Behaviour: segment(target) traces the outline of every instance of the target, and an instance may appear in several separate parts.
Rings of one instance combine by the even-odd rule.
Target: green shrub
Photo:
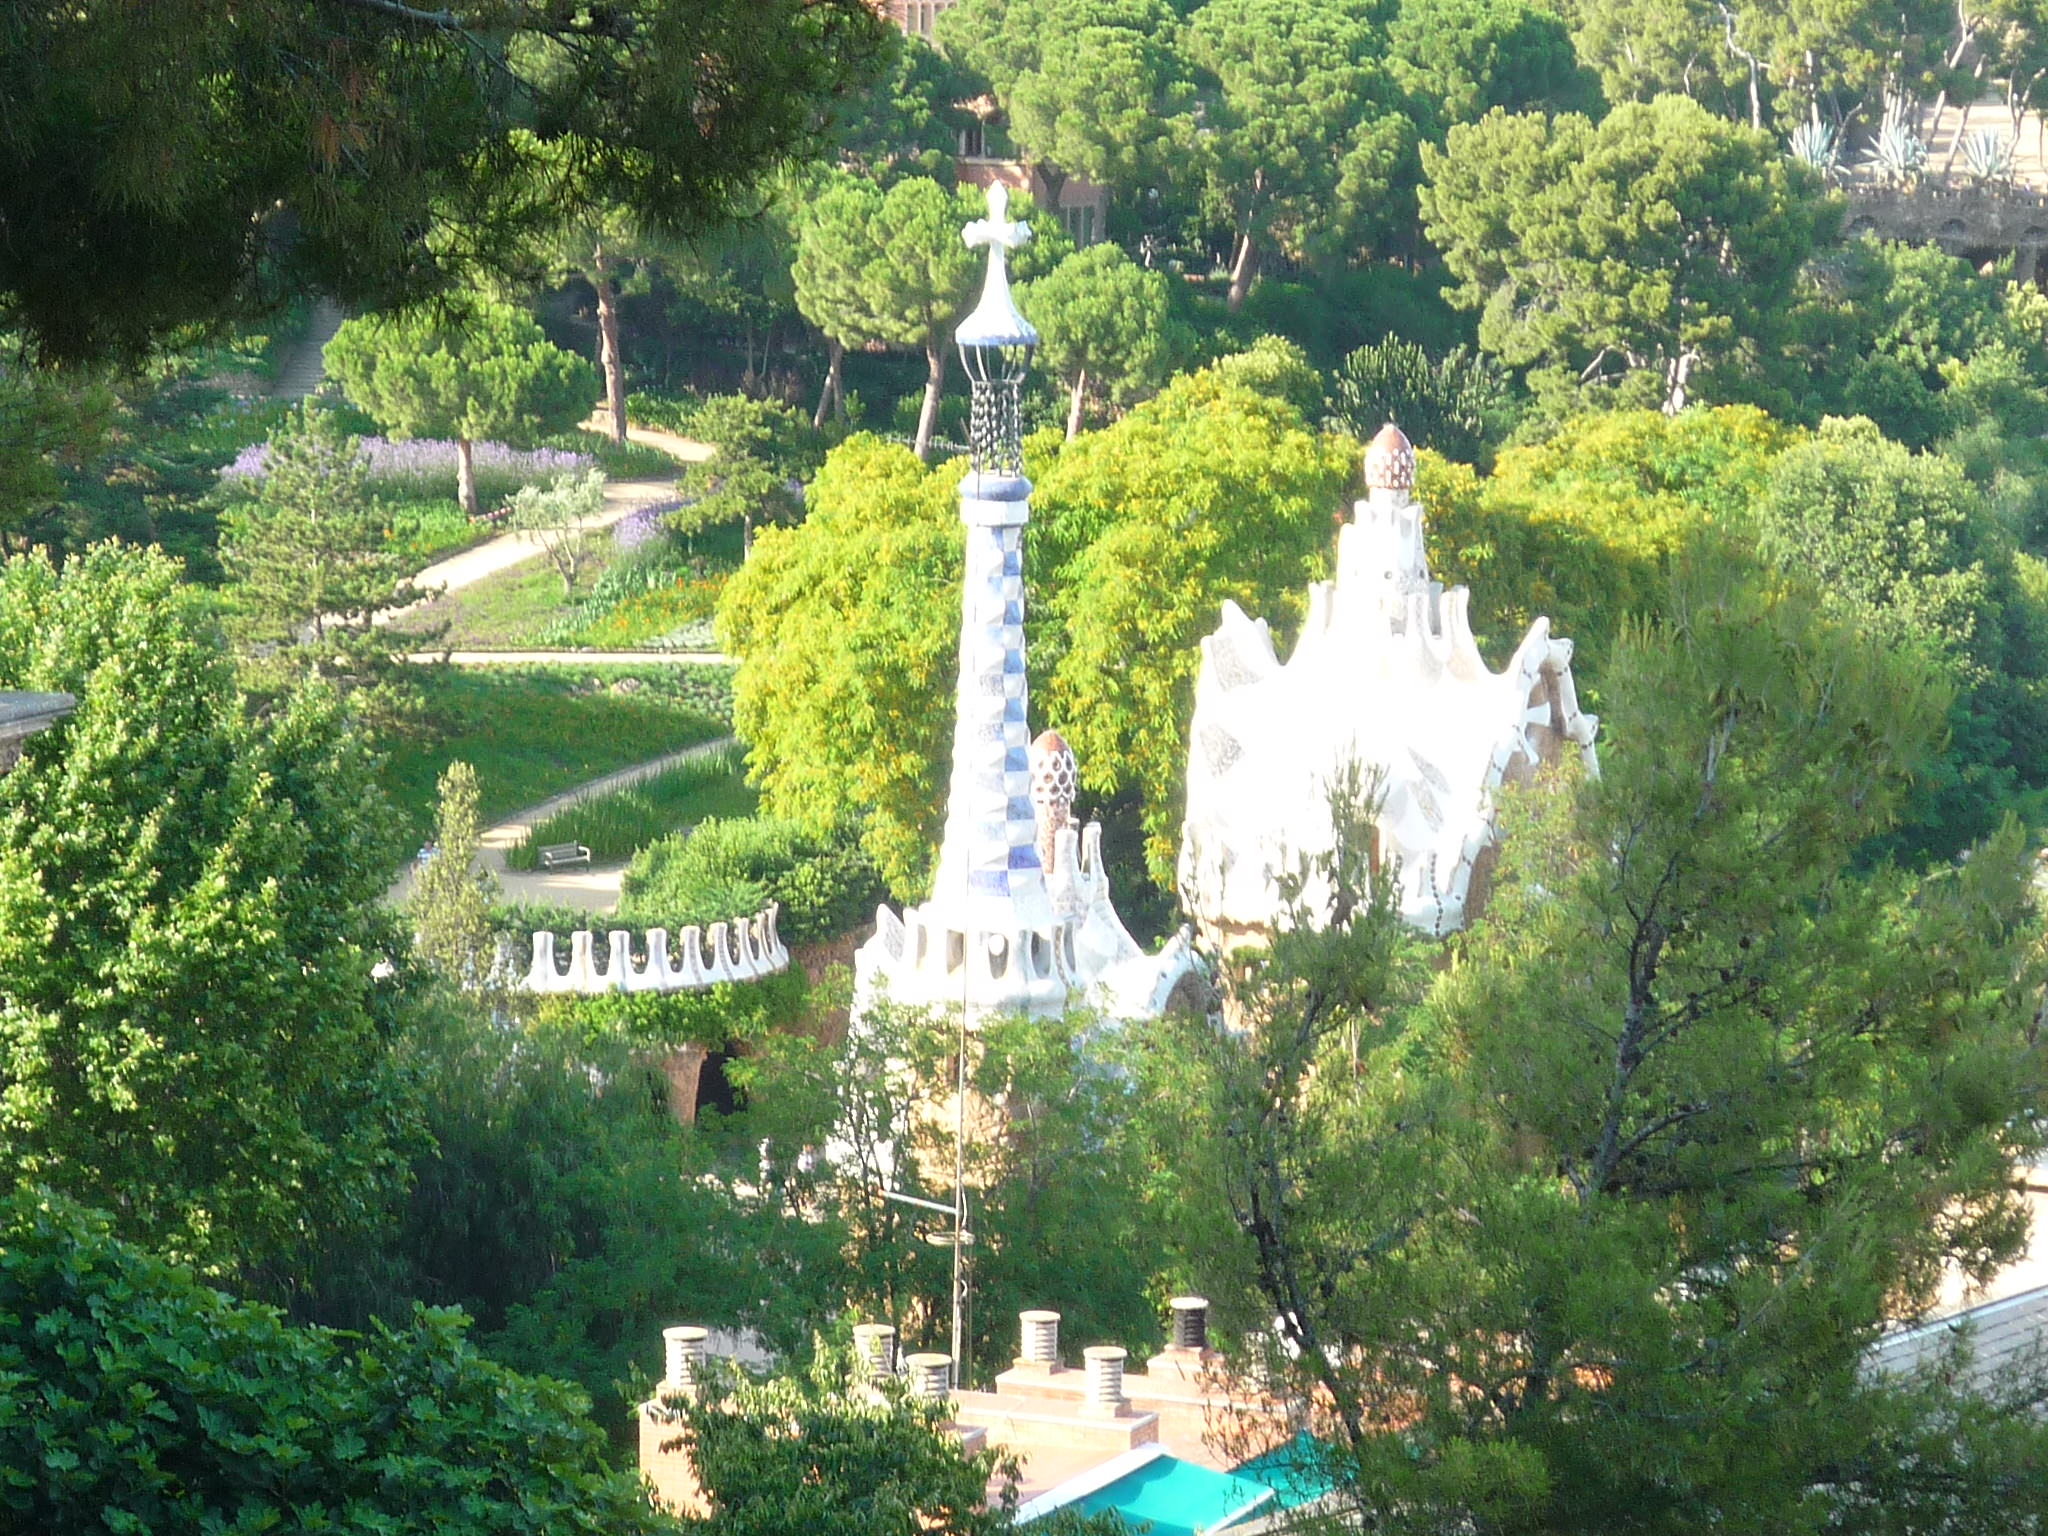
[[[675,396],[636,391],[628,395],[627,414],[629,423],[673,432],[690,437],[701,398],[693,393]]]
[[[544,1040],[589,1050],[618,1045],[666,1050],[690,1043],[721,1051],[737,1040],[757,1040],[800,1021],[805,1014],[810,985],[802,968],[793,964],[786,970],[754,981],[722,984],[697,992],[554,995],[536,1000],[533,1013],[534,1029]],[[591,914],[588,925],[601,931],[620,926],[644,926]],[[739,914],[722,914],[713,921],[728,921]]]
[[[664,835],[720,815],[744,815],[752,810],[756,796],[744,783],[744,749],[735,743],[682,763],[638,783],[567,806],[534,826],[526,838],[507,851],[507,864],[515,870],[537,869],[539,848],[560,843],[579,843],[590,848],[593,860],[602,862],[627,858]]]
[[[29,1189],[0,1201],[0,1526],[11,1531],[133,1533],[378,1530],[397,1536],[477,1536],[516,1529],[629,1534],[673,1529],[630,1475],[609,1468],[583,1393],[547,1377],[522,1377],[480,1356],[459,1313],[419,1308],[397,1326],[377,1322],[361,1335],[290,1325],[275,1309],[230,1299],[178,1267],[112,1237],[102,1216]]]
[[[636,925],[676,928],[728,918],[776,901],[781,907],[780,934],[791,943],[818,942],[847,933],[865,920],[884,893],[879,873],[851,836],[820,837],[789,820],[767,817],[704,821],[689,837],[671,837],[652,844],[637,855],[624,875],[620,912]]]
[[[423,565],[490,537],[499,531],[488,525],[471,523],[454,497],[386,502],[384,506],[388,543]]]

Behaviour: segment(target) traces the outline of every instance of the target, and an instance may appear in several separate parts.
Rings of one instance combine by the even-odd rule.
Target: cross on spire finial
[[[989,217],[969,223],[963,231],[964,242],[971,247],[989,246],[993,260],[1001,260],[1004,252],[1016,249],[1031,239],[1029,224],[1010,220],[1008,216],[1009,189],[1002,182],[996,182],[987,190]]]

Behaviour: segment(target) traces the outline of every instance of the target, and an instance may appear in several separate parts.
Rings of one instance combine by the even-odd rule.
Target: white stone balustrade
[[[645,963],[635,966],[632,956],[632,933],[623,929],[609,931],[603,963],[596,956],[596,934],[586,929],[572,935],[567,969],[559,965],[553,931],[535,931],[531,963],[523,981],[524,990],[539,994],[668,993],[706,990],[714,986],[757,980],[788,969],[790,956],[778,933],[779,907],[773,902],[753,917],[711,924],[707,931],[694,925],[682,929],[673,954],[666,929],[654,928],[645,933]]]

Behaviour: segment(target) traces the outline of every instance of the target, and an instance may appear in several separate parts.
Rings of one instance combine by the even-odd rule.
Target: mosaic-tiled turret
[[[1185,942],[1155,960],[1144,957],[1114,914],[1099,853],[1100,829],[1057,828],[1052,842],[1061,890],[1050,893],[1033,783],[1024,625],[1023,535],[1029,519],[1031,485],[1023,473],[1019,394],[1039,334],[1015,307],[1007,276],[1007,254],[1030,239],[1029,227],[1007,218],[1007,190],[998,184],[989,191],[989,217],[966,228],[966,242],[989,250],[987,274],[979,302],[956,334],[972,390],[972,467],[960,485],[960,512],[966,528],[958,691],[946,822],[930,900],[901,914],[879,908],[876,933],[857,954],[855,1012],[860,1015],[882,995],[913,1006],[963,1006],[970,1022],[996,1012],[1058,1013],[1078,990],[1121,1017],[1156,1014],[1187,963]]]

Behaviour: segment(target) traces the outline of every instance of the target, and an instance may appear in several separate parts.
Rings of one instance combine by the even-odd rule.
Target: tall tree
[[[1369,238],[1399,227],[1397,185],[1414,152],[1414,131],[1403,94],[1384,64],[1384,38],[1364,11],[1305,0],[1212,0],[1193,13],[1183,47],[1205,79],[1201,161],[1212,211],[1228,221],[1236,240],[1228,302],[1233,311],[1242,305],[1264,255],[1281,253],[1310,261],[1349,260]]]
[[[1602,106],[1597,79],[1578,62],[1566,23],[1558,13],[1525,0],[1454,0],[1443,4],[1409,2],[1398,9],[1387,30],[1394,72],[1427,113],[1425,138],[1439,139],[1451,124],[1475,121],[1495,106],[1508,110],[1580,111],[1598,117]]]
[[[958,604],[951,597],[963,548],[950,469],[928,473],[905,451],[863,433],[836,448],[809,489],[806,521],[798,528],[763,530],[746,565],[727,584],[718,611],[720,645],[742,660],[735,686],[735,728],[750,745],[749,772],[768,810],[822,830],[859,821],[864,844],[894,889],[915,889],[925,877],[951,724],[948,709],[957,660]]]
[[[12,686],[70,691],[80,702],[69,720],[33,739],[0,788],[0,1153],[18,1173],[113,1212],[121,1233],[216,1273],[281,1291],[290,1285],[316,1232],[350,1234],[373,1222],[398,1182],[416,1111],[389,1044],[408,997],[372,972],[397,937],[378,903],[392,863],[391,826],[365,744],[326,697],[298,693],[261,718],[236,693],[232,659],[177,565],[161,555],[102,544],[55,570],[41,556],[18,557],[0,569],[0,676]]]
[[[396,437],[447,435],[458,442],[458,494],[464,511],[474,518],[479,512],[473,465],[473,443],[480,438],[519,442],[574,427],[588,411],[598,381],[587,362],[549,343],[533,318],[503,303],[477,298],[465,315],[444,320],[425,315],[367,316],[347,321],[326,348],[326,363],[348,399]]]
[[[927,363],[927,380],[915,441],[918,458],[927,458],[946,378],[953,325],[964,315],[984,260],[963,242],[963,226],[983,214],[980,190],[966,186],[954,192],[919,176],[900,181],[880,195],[854,177],[835,179],[817,199],[800,230],[795,272],[799,308],[825,335],[833,354],[824,396],[837,399],[839,362],[846,346],[875,341],[921,350]],[[1029,198],[1012,201],[1013,217],[1032,223],[1034,238],[1012,261],[1012,276],[1025,280],[1056,263],[1072,247],[1056,221],[1035,220]],[[822,397],[815,421],[822,426],[827,402]]]
[[[988,92],[986,80],[916,36],[904,36],[892,43],[890,61],[873,84],[846,104],[834,128],[840,165],[882,187],[905,175],[922,175],[943,183],[951,181],[961,133],[976,121],[964,104]]]
[[[881,341],[921,350],[928,367],[913,450],[920,460],[928,459],[952,348],[950,331],[966,309],[983,262],[962,240],[962,200],[938,184],[920,178],[900,182],[886,193],[870,221],[869,247],[874,254],[863,278],[863,291]]]
[[[1159,389],[1188,339],[1172,316],[1170,288],[1165,273],[1140,268],[1116,245],[1104,243],[1071,255],[1044,277],[1023,286],[1018,302],[1042,333],[1039,362],[1069,388],[1068,440],[1078,436],[1089,389],[1122,408]]]
[[[1065,178],[1077,175],[1124,198],[1137,193],[1151,180],[1166,178],[1194,144],[1193,89],[1186,65],[1172,45],[1178,21],[1163,0],[1141,5],[1132,0],[1064,0],[1044,8],[1034,67],[1017,74],[1005,94],[1013,140],[1046,181],[1055,210]]]
[[[1601,770],[1515,797],[1486,917],[1432,979],[1406,956],[1383,876],[1369,880],[1365,826],[1332,863],[1342,910],[1297,923],[1233,971],[1249,1033],[1239,1042],[1187,1034],[1213,1066],[1214,1097],[1182,1156],[1208,1157],[1241,1235],[1212,1278],[1248,1323],[1279,1317],[1268,1366],[1319,1404],[1337,1496],[1370,1527],[1380,1511],[1401,1510],[1404,1528],[1525,1533],[1726,1529],[2008,1531],[2048,1507],[2037,1379],[1971,1402],[1943,1371],[1903,1383],[1871,1372],[1865,1352],[1893,1319],[1919,1316],[1947,1263],[1982,1276],[2017,1252],[2026,1230],[2014,1169],[2038,1153],[2037,973],[2022,833],[2012,826],[1964,864],[1917,877],[1862,859],[1941,729],[1945,690],[1923,662],[1823,620],[1802,596],[1764,592],[1735,566],[1707,566],[1688,578],[1668,623],[1636,632],[1611,666]]]
[[[1625,104],[1597,125],[1582,116],[1490,113],[1477,123],[1453,128],[1443,149],[1424,145],[1422,205],[1427,231],[1460,283],[1452,302],[1481,311],[1480,344],[1510,366],[1538,369],[1531,383],[1558,394],[1595,385],[1620,385],[1624,398],[1675,412],[1688,404],[1700,372],[1740,366],[1745,353],[1768,345],[1783,327],[1801,267],[1834,226],[1835,213],[1808,176],[1764,134],[1727,123],[1682,97],[1660,97],[1647,105]]]
[[[528,235],[591,209],[624,208],[638,221],[690,235],[744,212],[763,173],[816,152],[827,140],[830,101],[879,66],[887,26],[862,0],[623,0],[593,9],[537,0],[466,0],[440,8],[365,0],[257,0],[228,11],[202,0],[137,7],[10,6],[0,18],[0,98],[10,103],[0,142],[0,328],[23,331],[40,353],[69,358],[138,353],[183,329],[312,288],[362,311],[401,307],[498,277],[529,278]],[[518,127],[575,149],[553,197],[536,200]]]
[[[844,416],[843,363],[845,349],[881,339],[881,322],[868,300],[866,282],[871,255],[870,230],[881,205],[883,192],[869,179],[846,175],[833,177],[808,203],[798,229],[793,273],[796,303],[804,318],[826,338],[829,365],[812,425],[821,429],[831,410]]]

